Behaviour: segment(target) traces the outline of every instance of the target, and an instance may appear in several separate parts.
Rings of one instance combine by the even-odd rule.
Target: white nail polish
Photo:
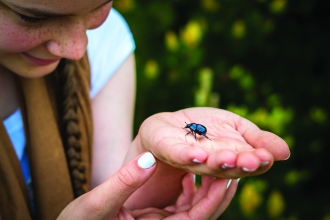
[[[254,172],[256,170],[251,170],[247,168],[243,167],[242,170],[246,172]]]
[[[220,167],[224,168],[222,169],[233,168],[236,166],[234,165],[229,165],[225,163]]]
[[[227,187],[226,188],[228,189],[232,181],[232,179],[230,179],[227,184]]]
[[[290,158],[291,154],[289,154],[289,156],[285,159],[283,160],[288,160]]]
[[[260,166],[267,166],[269,163],[269,161],[263,161],[265,162],[260,162]]]
[[[196,159],[191,160],[195,163],[202,163],[202,161],[199,161],[199,160],[195,158]]]
[[[239,182],[241,178],[238,178],[237,180],[237,184]]]
[[[155,164],[156,161],[153,155],[149,152],[147,152],[138,159],[138,164],[141,168],[146,169],[150,168],[151,167]]]

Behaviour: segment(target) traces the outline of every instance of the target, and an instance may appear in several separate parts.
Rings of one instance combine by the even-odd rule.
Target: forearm
[[[156,171],[153,176],[128,199],[125,204],[125,207],[129,209],[137,209],[149,207],[156,207],[161,208],[165,207],[174,203],[182,190],[182,186],[181,182],[184,175],[186,171],[171,166],[157,159],[157,167]],[[140,139],[138,135],[133,142],[129,151],[125,159],[125,163],[129,162],[132,159],[137,155],[148,150],[143,147],[140,141]]]

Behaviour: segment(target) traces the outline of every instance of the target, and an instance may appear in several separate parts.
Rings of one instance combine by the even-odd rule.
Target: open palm
[[[285,160],[290,154],[289,149],[285,141],[276,135],[266,131],[261,130],[251,122],[233,113],[221,109],[201,107],[202,108],[191,108],[169,113],[160,113],[152,116],[146,120],[141,126],[139,133],[140,143],[143,148],[150,151],[162,162],[181,169],[194,173],[204,175],[210,175],[223,178],[237,178],[250,175],[258,175],[267,171],[272,165],[275,160]],[[201,124],[207,128],[207,135],[211,140],[197,134],[197,141],[193,134],[186,135],[190,129],[183,129],[187,122]]]

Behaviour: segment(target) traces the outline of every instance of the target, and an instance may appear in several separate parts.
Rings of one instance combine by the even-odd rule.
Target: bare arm
[[[96,187],[108,179],[124,164],[128,162],[138,155],[148,150],[141,147],[137,138],[132,144],[132,134],[135,91],[135,69],[134,56],[132,53],[105,86],[92,101],[93,118],[94,126],[93,153],[92,176],[92,187]],[[132,200],[128,203],[130,208],[138,207],[140,208],[148,204],[156,205],[159,207],[166,205],[172,204],[180,193],[182,188],[181,181],[186,172],[160,162],[157,174],[153,178],[152,182],[157,184],[148,185],[146,188],[141,189]],[[165,201],[157,205],[155,201],[161,201]],[[137,196],[140,194],[144,196],[141,197]],[[167,190],[166,194],[163,190]],[[141,199],[145,200],[142,203]],[[148,191],[147,195],[144,193]],[[141,204],[138,206],[135,204]]]
[[[95,187],[108,179],[124,164],[125,164],[141,153],[147,150],[138,146],[136,139],[132,144],[132,134],[135,91],[135,72],[134,55],[130,55],[106,85],[92,101],[93,118],[94,126],[92,177],[92,186]],[[175,202],[175,199],[181,191],[182,186],[181,184],[182,178],[186,172],[172,167],[163,163],[159,163],[157,175],[153,177],[153,182],[159,183],[152,186],[149,185],[146,189],[139,190],[143,196],[131,201],[130,209],[135,207],[136,203],[143,204],[150,204],[156,205],[155,201],[158,201],[166,195],[167,201]],[[164,203],[160,202],[159,206],[171,204],[168,202]],[[168,191],[168,193],[160,192],[159,189]],[[173,170],[177,170],[177,175],[173,175]],[[148,196],[144,194],[145,190],[149,191]],[[140,203],[142,198],[147,203]],[[127,158],[124,162],[125,155]]]
[[[126,60],[112,77],[102,90],[97,95],[92,101],[93,118],[94,126],[93,152],[92,173],[92,186],[94,187],[105,181],[113,175],[122,165],[126,154],[130,146],[132,139],[133,120],[135,93],[135,65],[134,56],[132,53]]]

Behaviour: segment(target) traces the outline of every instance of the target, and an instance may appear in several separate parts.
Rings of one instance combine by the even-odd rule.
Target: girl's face
[[[0,71],[10,71],[24,77],[34,78],[43,76],[53,71],[57,66],[61,58],[66,58],[76,60],[80,59],[84,55],[88,40],[86,34],[86,30],[95,28],[101,25],[108,15],[112,5],[111,0],[10,0],[0,0]]]

